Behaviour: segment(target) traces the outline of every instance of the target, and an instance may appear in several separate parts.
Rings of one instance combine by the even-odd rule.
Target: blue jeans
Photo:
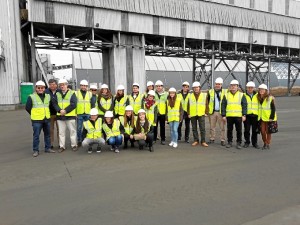
[[[40,142],[39,138],[41,131],[42,130],[43,130],[44,136],[45,147],[45,151],[47,151],[51,148],[50,133],[50,120],[45,120],[42,122],[36,122],[32,121],[33,133],[33,151],[39,151],[39,142]]]
[[[122,141],[123,139],[122,135],[117,135],[119,136],[110,137],[107,141],[108,145],[111,145],[113,147],[120,147],[118,146],[122,145]]]
[[[179,122],[177,121],[171,121],[173,122],[169,122],[171,135],[171,142],[177,143],[178,141],[178,130]]]
[[[86,114],[80,114],[82,115],[77,115],[77,142],[82,142],[83,139],[82,138],[83,122],[89,120],[90,116]]]

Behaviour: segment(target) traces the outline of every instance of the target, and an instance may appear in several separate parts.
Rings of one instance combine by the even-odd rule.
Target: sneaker
[[[174,144],[174,142],[170,142],[169,145],[170,146],[172,147]]]
[[[267,149],[267,144],[264,144],[262,148],[260,149],[265,150]]]
[[[192,146],[196,146],[200,143],[197,141],[196,141],[192,143]]]
[[[45,150],[45,153],[56,153],[56,151],[51,149],[47,150]]]
[[[97,153],[101,153],[101,147],[98,146],[96,151]]]
[[[244,148],[248,148],[249,146],[248,142],[247,144],[246,142],[243,146]]]
[[[150,148],[149,146],[149,151],[152,152],[154,152],[154,149],[152,145]]]
[[[204,147],[208,147],[208,144],[205,142],[203,142],[200,144]]]
[[[39,154],[39,152],[38,151],[34,151],[33,156],[33,157],[37,157]]]
[[[214,143],[214,140],[208,140],[210,141],[207,143],[212,144]]]
[[[173,148],[177,148],[178,146],[178,144],[177,143],[173,143]]]
[[[221,141],[221,146],[225,146],[226,145],[224,140]]]
[[[111,146],[110,151],[114,151],[115,149],[115,147],[113,146]]]
[[[66,150],[64,149],[66,148],[60,147],[58,151],[60,153],[61,153]]]
[[[237,147],[237,149],[241,149],[242,148],[241,143],[237,143],[236,149]]]
[[[165,145],[165,141],[161,141],[161,145]]]
[[[189,143],[189,139],[187,139],[186,138],[185,143]]]
[[[227,143],[226,148],[231,148],[232,146],[232,142],[228,142],[228,145]]]
[[[254,144],[253,147],[257,149],[260,149],[260,146],[256,144]]]
[[[120,152],[118,148],[115,148],[114,152],[117,153],[119,153]]]
[[[91,154],[92,152],[92,147],[89,147],[88,150],[88,154]]]
[[[72,148],[72,152],[73,150],[74,152],[78,150],[77,146],[73,146]]]

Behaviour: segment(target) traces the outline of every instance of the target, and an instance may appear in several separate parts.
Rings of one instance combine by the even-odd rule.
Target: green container
[[[23,82],[22,84],[21,82],[20,90],[21,94],[20,92],[21,96],[21,104],[26,104],[28,96],[33,93],[34,89],[33,88],[33,83],[27,82]]]

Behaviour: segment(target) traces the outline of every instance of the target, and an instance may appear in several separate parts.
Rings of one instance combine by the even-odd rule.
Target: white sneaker
[[[174,144],[174,142],[170,142],[169,145],[170,146],[172,147]]]
[[[175,142],[173,145],[174,148],[177,148],[178,146],[177,142],[176,144]]]
[[[115,153],[119,153],[119,149],[117,147],[114,151]]]

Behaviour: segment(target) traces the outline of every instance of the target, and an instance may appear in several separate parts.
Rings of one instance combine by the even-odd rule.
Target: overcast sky
[[[51,63],[57,65],[63,65],[72,64],[72,53],[71,51],[67,51],[51,50],[39,49],[38,52],[40,54],[50,54],[51,56]],[[54,71],[54,76],[58,78],[62,78],[64,77],[68,79],[70,79],[72,76],[72,69],[68,69],[66,70],[62,70]]]

